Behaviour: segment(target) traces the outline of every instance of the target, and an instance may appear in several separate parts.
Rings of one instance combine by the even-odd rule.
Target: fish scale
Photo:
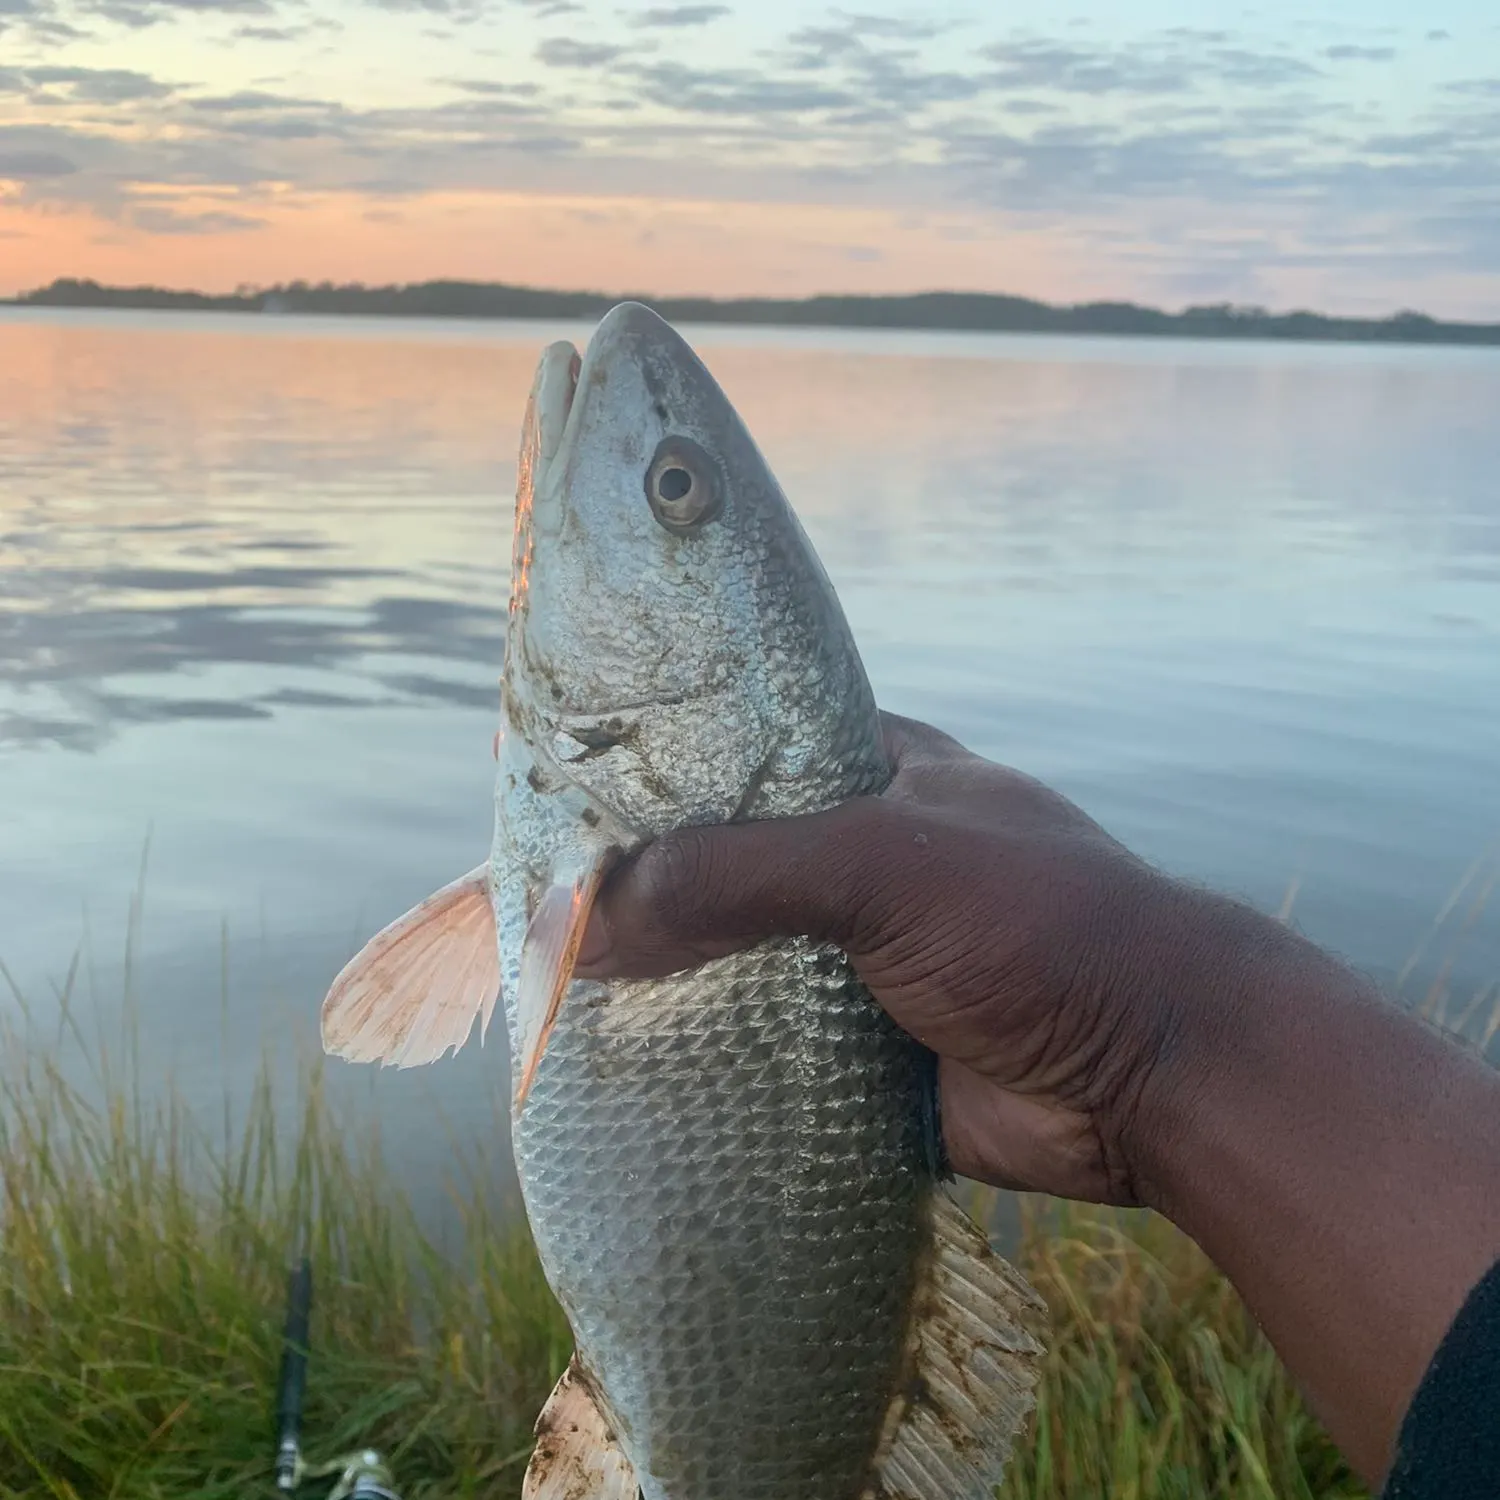
[[[793,940],[712,963],[690,977],[570,995],[513,1135],[517,1164],[539,1251],[569,1316],[580,1350],[626,1434],[644,1495],[781,1500],[804,1495],[857,1496],[866,1484],[892,1383],[869,1378],[871,1370],[895,1372],[904,1357],[927,1182],[919,1124],[921,1068],[916,1049],[875,1007],[838,952]]]

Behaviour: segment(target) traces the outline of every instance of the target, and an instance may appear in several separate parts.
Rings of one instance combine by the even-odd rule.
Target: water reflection
[[[496,699],[493,665],[499,659],[502,610],[399,595],[376,597],[359,610],[310,612],[279,601],[293,589],[310,591],[355,577],[355,570],[303,569],[290,584],[265,580],[286,570],[248,569],[225,574],[222,585],[142,571],[135,599],[110,600],[109,589],[130,590],[130,569],[103,575],[100,596],[73,595],[61,610],[54,599],[34,611],[10,606],[0,618],[0,688],[17,689],[8,707],[0,711],[0,740],[48,742],[76,749],[95,749],[127,725],[177,719],[269,717],[276,707],[361,707],[425,700],[492,708]],[[348,692],[280,685],[278,672],[236,678],[235,696],[205,697],[188,687],[174,694],[150,689],[175,676],[200,681],[203,668],[224,665],[337,672],[347,680]],[[397,657],[484,667],[484,682],[432,672],[383,670],[381,662]],[[175,604],[172,591],[199,593],[217,590],[255,594],[255,606],[207,603]]]
[[[544,326],[385,337],[367,325],[265,330],[234,319],[12,318],[0,325],[0,677],[5,738],[96,745],[124,724],[170,717],[240,716],[285,705],[390,703],[390,695],[478,703],[473,678],[371,670],[370,659],[391,652],[461,664],[497,661],[515,430]],[[1097,632],[1117,589],[1158,601],[1224,588],[1286,594],[1322,583],[1370,588],[1424,568],[1432,585],[1492,584],[1500,575],[1500,516],[1489,489],[1500,364],[1466,352],[1273,350],[1258,361],[1213,346],[1075,345],[1021,340],[925,341],[967,353],[862,356],[856,335],[788,348],[705,329],[715,361],[841,581],[901,592],[886,603],[911,605],[958,586],[993,624],[1016,626],[1037,593],[1066,595],[1075,632]],[[335,667],[375,694],[299,689],[276,682],[237,702],[105,690],[105,679],[185,671],[218,662]],[[1419,625],[1484,631],[1494,618],[1455,587],[1420,616]],[[897,633],[910,622],[888,607]]]
[[[530,350],[439,350],[371,344],[355,357],[337,339],[247,338],[233,328],[196,330],[125,319],[96,326],[19,320],[0,327],[0,739],[95,749],[128,725],[167,719],[242,718],[283,708],[421,701],[491,703],[505,583],[497,568],[512,482],[513,415],[529,383]],[[261,670],[236,677],[233,696],[203,693],[203,671],[223,663]],[[287,682],[279,667],[336,674],[340,686]]]
[[[1309,931],[1391,976],[1500,820],[1500,429],[1500,360],[1490,351],[1375,350],[798,333],[704,329],[699,340],[784,482],[840,589],[882,699],[1055,781],[1154,859],[1274,906],[1295,874]],[[487,845],[489,781],[518,423],[541,344],[588,331],[550,327],[0,313],[0,956],[36,992],[68,962],[87,910],[98,964],[123,950],[123,916],[147,830],[153,841],[138,996],[167,1052],[208,1090],[232,1072],[273,1003],[247,970],[231,990],[236,1043],[226,1054],[207,1016],[227,920],[238,964],[276,963],[276,1004],[304,1036],[324,984],[358,938],[475,860]],[[1450,972],[1471,990],[1500,972],[1500,935],[1482,915],[1468,925]],[[417,1084],[380,1081],[382,1107],[421,1113]],[[494,1057],[464,1064],[465,1088],[504,1069]],[[1439,972],[1438,944],[1414,982]]]

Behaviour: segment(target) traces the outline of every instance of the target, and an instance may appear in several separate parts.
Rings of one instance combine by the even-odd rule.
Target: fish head
[[[848,746],[834,745],[853,714],[867,728],[875,716],[867,682],[834,591],[771,471],[730,400],[683,337],[646,307],[626,302],[604,317],[581,359],[569,344],[551,345],[540,361],[523,437],[505,679],[506,734],[527,742],[538,778],[581,794],[631,842],[685,823],[726,821],[754,813],[756,796],[769,780],[797,780]]]

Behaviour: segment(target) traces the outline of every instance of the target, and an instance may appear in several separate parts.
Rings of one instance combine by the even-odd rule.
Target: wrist
[[[1192,1198],[1208,1143],[1242,1131],[1251,1133],[1274,1106],[1279,1089],[1292,1083],[1287,1052],[1310,1040],[1307,1032],[1320,1029],[1318,1011],[1350,1004],[1362,988],[1356,977],[1282,923],[1239,902],[1156,875],[1160,885],[1142,918],[1130,986],[1143,1027],[1134,1079],[1122,1092],[1114,1131],[1136,1199],[1191,1230]]]

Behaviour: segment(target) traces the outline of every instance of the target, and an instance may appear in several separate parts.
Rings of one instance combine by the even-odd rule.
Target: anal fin
[[[523,1480],[522,1500],[637,1500],[638,1488],[633,1466],[620,1448],[574,1357],[553,1391],[536,1422],[537,1442]]]
[[[938,1187],[931,1200],[933,1242],[913,1337],[910,1391],[893,1408],[869,1495],[884,1500],[990,1500],[1003,1473],[1015,1438],[1032,1412],[1048,1326],[1046,1306],[1019,1273],[992,1250],[985,1233]]]

